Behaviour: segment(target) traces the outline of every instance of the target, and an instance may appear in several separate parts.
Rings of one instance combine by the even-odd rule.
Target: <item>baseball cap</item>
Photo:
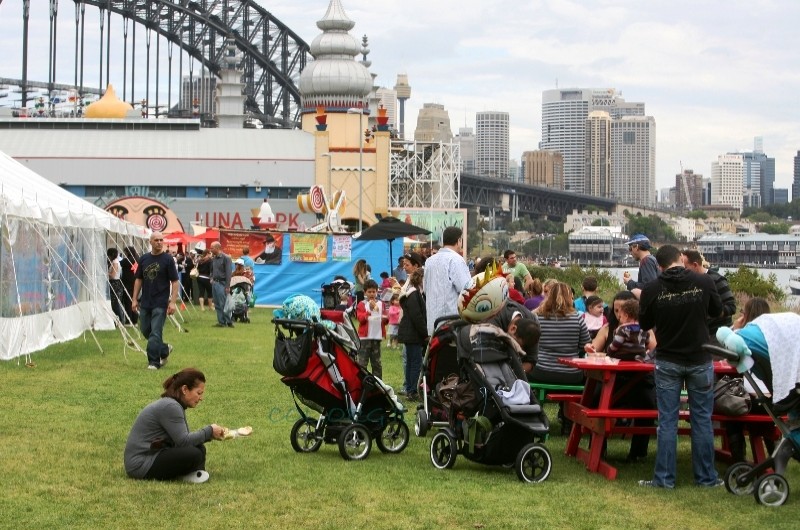
[[[240,259],[236,259],[234,263],[244,265],[245,263],[243,259],[239,258]]]
[[[640,234],[634,234],[631,238],[626,244],[627,246],[634,245],[634,244],[640,247],[641,249],[646,250],[650,248],[650,242],[646,235]]]

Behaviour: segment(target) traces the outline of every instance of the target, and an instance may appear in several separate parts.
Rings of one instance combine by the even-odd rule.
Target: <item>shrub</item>
[[[761,276],[757,270],[746,266],[741,266],[735,271],[727,271],[725,275],[733,292],[737,293],[745,294],[752,298],[756,296],[766,298],[773,301],[780,302],[785,298],[785,291],[777,284],[777,276],[772,272],[766,277]]]

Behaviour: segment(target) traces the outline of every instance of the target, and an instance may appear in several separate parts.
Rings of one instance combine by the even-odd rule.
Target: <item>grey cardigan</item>
[[[161,449],[169,447],[196,446],[211,440],[213,434],[212,427],[208,425],[194,432],[190,432],[185,415],[185,410],[179,402],[172,398],[160,398],[143,409],[135,420],[128,437],[124,452],[124,464],[126,473],[133,478],[144,478],[151,467],[157,455]],[[152,449],[152,444],[157,441],[162,441],[163,445],[157,449]]]

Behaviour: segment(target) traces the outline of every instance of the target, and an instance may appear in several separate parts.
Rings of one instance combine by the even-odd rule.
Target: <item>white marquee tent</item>
[[[114,323],[108,299],[106,247],[109,241],[121,241],[140,246],[149,233],[145,228],[122,220],[74,195],[35,173],[0,151],[0,360],[8,360],[40,350],[52,344],[72,339],[87,330],[113,329]]]

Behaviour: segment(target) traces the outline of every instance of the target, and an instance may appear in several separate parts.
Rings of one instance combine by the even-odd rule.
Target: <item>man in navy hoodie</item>
[[[709,341],[706,317],[718,317],[724,309],[711,276],[698,274],[687,269],[682,264],[680,251],[672,245],[663,245],[655,255],[662,272],[658,278],[646,284],[642,290],[640,304],[640,324],[643,329],[654,329],[658,345],[656,349],[655,376],[658,416],[657,440],[658,446],[653,479],[639,481],[639,486],[674,488],[676,476],[677,428],[681,390],[686,384],[690,409],[692,460],[695,483],[699,486],[714,487],[722,484],[714,466],[714,435],[711,420],[714,400],[713,396],[714,374],[711,355],[702,351],[702,345]]]

